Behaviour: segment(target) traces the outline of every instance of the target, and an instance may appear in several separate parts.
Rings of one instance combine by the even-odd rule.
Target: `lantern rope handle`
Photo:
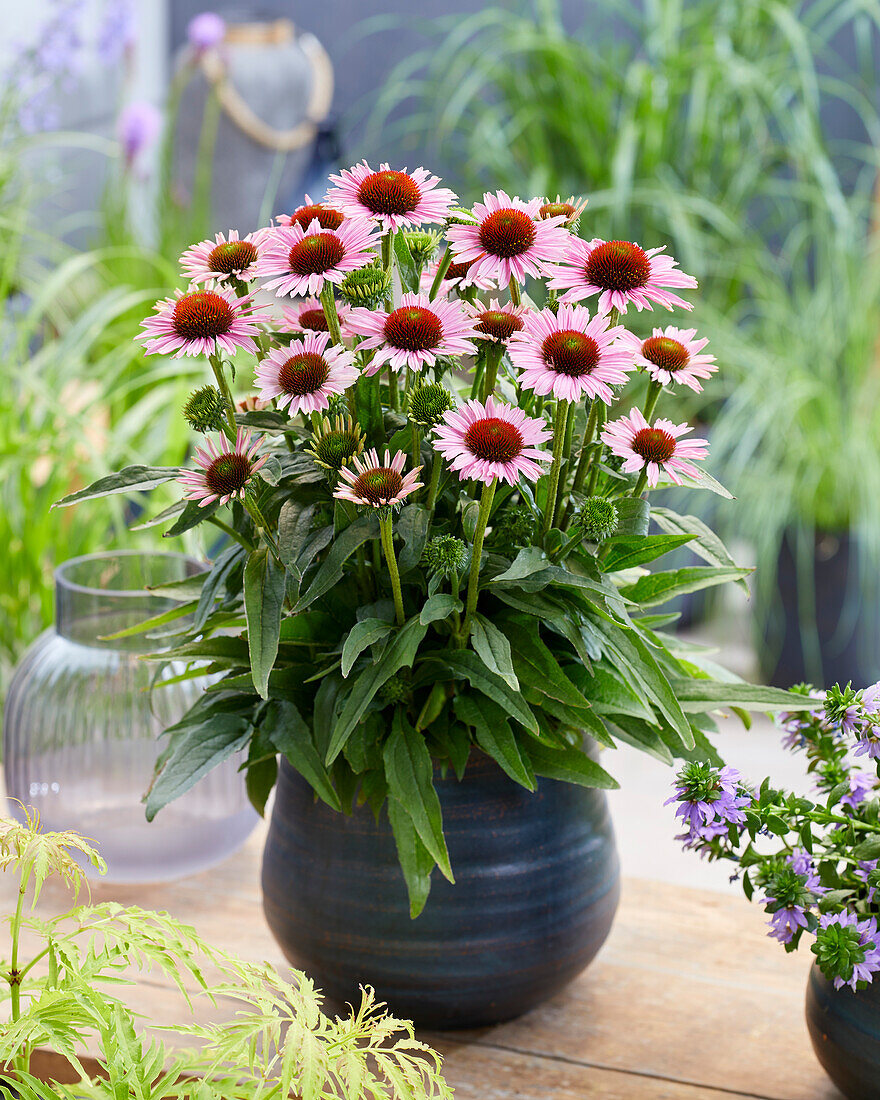
[[[318,126],[328,115],[332,101],[334,81],[332,64],[328,54],[317,38],[310,33],[296,35],[293,24],[288,20],[279,20],[271,24],[247,24],[229,28],[224,44],[234,43],[261,44],[296,40],[311,65],[312,83],[304,119],[292,128],[283,130],[273,128],[257,116],[232,83],[220,49],[206,50],[198,59],[199,68],[214,89],[221,107],[234,124],[256,143],[276,151],[288,153],[313,143]]]

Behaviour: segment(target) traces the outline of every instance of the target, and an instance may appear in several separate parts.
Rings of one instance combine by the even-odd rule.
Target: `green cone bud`
[[[440,535],[430,539],[425,546],[422,557],[422,562],[431,575],[439,573],[447,576],[453,573],[462,574],[467,561],[467,546],[462,540],[450,535]]]
[[[351,305],[369,308],[374,308],[392,295],[392,275],[376,266],[370,266],[349,272],[339,285],[339,292],[343,299]]]
[[[445,413],[456,407],[453,395],[439,383],[420,382],[410,392],[407,402],[407,416],[410,423],[429,429],[434,427],[442,420]]]
[[[534,536],[535,522],[534,516],[527,508],[518,507],[505,510],[494,525],[494,541],[500,545],[519,547],[530,545]]]
[[[585,538],[595,541],[601,541],[609,537],[616,530],[618,522],[618,511],[613,502],[604,498],[594,496],[586,499],[575,519]]]
[[[404,238],[415,263],[420,269],[434,258],[437,252],[440,240],[440,234],[428,231],[408,231],[404,233]]]
[[[203,434],[219,430],[225,421],[227,410],[227,403],[219,389],[212,385],[207,385],[191,394],[183,408],[183,415],[193,429]]]

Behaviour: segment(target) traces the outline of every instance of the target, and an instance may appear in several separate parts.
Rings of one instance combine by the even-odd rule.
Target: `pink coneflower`
[[[451,263],[438,289],[438,296],[447,297],[453,289],[457,289],[463,286],[470,271],[478,261],[472,260],[465,263]],[[442,260],[438,259],[423,270],[420,279],[420,289],[426,293],[430,291]],[[497,289],[495,283],[490,279],[476,275],[466,284],[482,290],[488,290]]]
[[[327,201],[335,205],[348,217],[365,218],[379,224],[383,231],[395,232],[399,229],[415,227],[428,223],[444,222],[457,197],[450,189],[437,186],[440,179],[421,167],[412,172],[391,170],[389,164],[382,164],[378,171],[373,171],[365,161],[328,178],[338,186],[328,191]]]
[[[345,216],[341,211],[321,202],[314,202],[309,195],[305,194],[305,204],[297,208],[292,214],[278,216],[277,223],[282,226],[289,226],[297,222],[305,231],[313,220],[317,220],[322,229],[335,230],[339,228],[343,221]]]
[[[562,260],[571,235],[562,227],[563,215],[540,220],[541,198],[534,198],[527,202],[500,191],[495,194],[484,193],[484,202],[475,204],[473,210],[475,224],[452,224],[446,234],[456,262],[477,261],[464,278],[463,285],[473,285],[477,277],[492,280],[497,286],[506,286],[512,278],[518,283],[524,283],[527,276],[541,277],[547,274],[549,261]]]
[[[640,410],[634,408],[629,417],[625,416],[609,424],[601,436],[614,454],[624,458],[623,471],[629,473],[646,470],[648,486],[656,486],[661,472],[676,484],[682,484],[679,474],[694,479],[699,477],[699,471],[689,460],[704,459],[708,452],[708,442],[702,439],[683,440],[679,438],[692,430],[686,423],[676,425],[662,417],[649,426]]]
[[[156,314],[145,319],[140,325],[147,331],[136,338],[145,341],[146,354],[166,354],[174,351],[175,357],[214,354],[222,351],[234,356],[237,347],[254,354],[258,350],[253,338],[258,332],[257,323],[271,321],[268,315],[254,313],[256,307],[250,297],[240,298],[227,288],[211,289],[192,289],[186,292],[177,291],[177,298],[168,298],[155,303]]]
[[[524,326],[523,317],[527,307],[507,303],[501,306],[497,299],[492,299],[487,307],[482,304],[473,305],[466,303],[465,308],[475,322],[475,336],[479,339],[495,343],[507,344],[514,336],[522,331]]]
[[[252,477],[268,459],[268,455],[257,458],[257,453],[262,443],[261,437],[251,443],[251,432],[239,429],[234,447],[230,448],[226,440],[222,439],[222,446],[218,449],[210,438],[206,440],[206,447],[197,449],[194,460],[199,469],[187,471],[179,480],[184,487],[184,494],[187,498],[198,501],[202,508],[216,501],[223,505],[234,498],[241,499]]]
[[[283,330],[297,332],[328,332],[329,328],[322,304],[319,298],[311,296],[282,309],[284,323]],[[336,301],[336,310],[340,325],[342,329],[351,307],[343,301]]]
[[[651,301],[670,310],[675,306],[690,310],[693,305],[662,288],[669,287],[694,289],[698,285],[696,279],[677,269],[677,262],[669,256],[661,255],[665,246],[645,251],[635,243],[623,241],[604,241],[598,238],[587,242],[577,237],[567,236],[568,246],[561,263],[553,266],[548,286],[552,289],[565,291],[562,301],[580,301],[594,294],[599,294],[598,310],[607,313],[613,308],[624,314],[630,302],[639,310],[652,308]]]
[[[406,458],[405,453],[399,450],[391,460],[389,449],[385,450],[384,457],[381,461],[375,448],[361,456],[353,458],[354,471],[343,465],[338,471],[341,483],[334,493],[335,498],[379,509],[386,509],[396,507],[410,494],[423,485],[417,479],[422,466],[417,467],[403,475]]]
[[[266,400],[277,398],[278,408],[288,407],[291,416],[301,412],[308,414],[328,409],[330,394],[341,394],[358,379],[359,371],[354,365],[354,353],[338,345],[328,346],[330,339],[329,333],[311,332],[292,342],[290,346],[273,349],[256,367],[255,378],[260,397]]]
[[[484,404],[476,400],[469,400],[455,410],[447,411],[436,429],[435,447],[458,473],[461,480],[475,479],[488,484],[498,477],[514,486],[522,475],[533,482],[543,473],[538,463],[550,461],[552,456],[538,447],[552,437],[543,420],[529,417],[520,409],[498,402],[489,396]]]
[[[653,380],[664,385],[674,382],[685,384],[696,392],[701,392],[703,388],[699,380],[709,378],[717,369],[714,356],[699,354],[708,342],[707,338],[695,340],[696,329],[683,330],[670,325],[666,329],[654,328],[651,337],[643,340],[625,329],[620,341],[633,352],[636,365],[645,368]]]
[[[206,240],[192,246],[183,253],[179,260],[184,276],[192,283],[220,283],[233,278],[246,282],[254,277],[256,264],[259,257],[259,250],[265,231],[251,233],[240,239],[237,230],[230,230],[228,238],[222,233],[216,233],[214,241]]]
[[[361,308],[353,308],[347,319],[347,331],[367,337],[359,346],[360,350],[378,349],[365,373],[374,374],[386,363],[396,372],[408,368],[418,371],[434,365],[438,355],[462,355],[473,351],[474,323],[460,304],[441,299],[430,301],[425,294],[405,293],[401,298],[400,306],[391,312]]]
[[[275,227],[266,233],[257,267],[257,275],[270,277],[264,288],[275,291],[276,296],[303,296],[319,294],[327,281],[336,284],[340,283],[348,272],[368,265],[375,258],[371,248],[375,240],[367,223],[346,220],[335,230],[325,230],[315,218],[305,230],[297,221],[287,227]]]
[[[524,321],[524,330],[514,335],[510,347],[511,362],[522,372],[518,380],[521,387],[542,395],[552,394],[557,399],[575,401],[586,395],[592,398],[598,397],[609,405],[614,398],[610,385],[625,383],[634,367],[632,351],[619,344],[619,338],[625,330],[620,326],[609,327],[609,315],[599,314],[592,318],[588,309],[582,306],[561,305],[556,315],[549,309],[527,315]]]

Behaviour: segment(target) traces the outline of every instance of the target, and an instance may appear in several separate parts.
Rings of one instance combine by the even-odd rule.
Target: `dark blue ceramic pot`
[[[806,1013],[808,1029],[817,1058],[832,1081],[851,1100],[876,1100],[880,1095],[880,983],[875,982],[854,993],[848,986],[836,991],[815,964],[811,970],[807,988]]]
[[[477,1027],[516,1017],[559,991],[588,965],[608,935],[620,895],[618,861],[605,793],[544,779],[533,794],[511,781],[487,756],[473,754],[462,783],[453,776],[437,781],[455,886],[434,872],[430,897],[420,917],[410,920],[407,894],[392,834],[384,813],[378,825],[369,809],[361,808],[347,817],[314,800],[310,787],[283,761],[264,856],[262,880],[266,918],[286,957],[336,1002],[358,1001],[358,985],[371,985],[396,1014],[415,1020],[420,1026],[442,1028]]]

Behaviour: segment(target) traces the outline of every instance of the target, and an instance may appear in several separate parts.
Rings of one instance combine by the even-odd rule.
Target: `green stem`
[[[484,403],[494,390],[497,379],[498,372],[504,349],[504,345],[499,342],[489,346],[486,356],[485,378],[483,384],[482,398]]]
[[[342,345],[343,341],[335,301],[333,286],[329,281],[325,281],[320,296],[323,309],[331,339],[334,343]]]
[[[601,433],[605,424],[607,409],[603,401],[598,409],[596,431],[597,441],[591,462],[590,475],[587,491],[588,496],[594,495],[600,470],[600,466],[604,449],[604,445],[601,439]]]
[[[421,458],[421,443],[420,434],[417,426],[413,423],[411,427],[412,455],[413,466],[417,467],[422,465]]]
[[[639,498],[644,490],[647,483],[647,469],[644,467],[640,473],[631,495],[634,498]]]
[[[429,300],[434,300],[447,273],[452,262],[452,254],[451,247],[447,246],[439,265],[428,295]]]
[[[210,516],[207,521],[222,531],[228,536],[250,551],[254,549],[254,544],[248,539],[222,520],[215,516]]]
[[[398,626],[402,626],[405,621],[399,572],[393,545],[392,518],[390,511],[385,515],[380,515],[379,520],[381,543],[390,575],[396,616]]]
[[[582,439],[579,459],[572,487],[572,492],[581,492],[589,467],[590,447],[594,437],[598,414],[598,406],[601,402],[601,398],[593,398],[587,422]]]
[[[565,488],[570,468],[570,461],[574,423],[574,404],[569,407],[566,417],[562,458],[562,464],[556,498],[554,519],[561,514],[562,504],[565,493]]]
[[[223,368],[222,359],[218,354],[210,354],[209,361],[217,384],[225,400],[228,426],[223,428],[230,441],[234,443],[237,437],[237,425],[235,420],[234,403]]]
[[[643,414],[649,425],[663,387],[662,383],[652,380],[649,384],[645,404],[643,410]]]
[[[432,463],[431,475],[428,492],[427,505],[429,512],[433,512],[436,502],[442,471],[442,460],[440,454],[435,451],[433,456]]]
[[[521,305],[521,294],[519,285],[514,278],[511,278],[509,284],[509,290],[511,301],[517,307]]]
[[[554,427],[553,457],[549,477],[543,525],[543,532],[545,536],[552,527],[555,516],[556,496],[559,481],[566,425],[570,404],[568,400],[557,399]]]
[[[10,928],[11,936],[11,954],[8,981],[10,986],[11,1006],[11,1022],[15,1023],[20,1019],[21,1011],[20,991],[22,974],[19,968],[20,937],[23,914],[23,908],[29,876],[29,872],[20,879],[18,896],[15,913],[12,919]],[[22,1051],[15,1054],[13,1061],[15,1068],[21,1071],[27,1072],[29,1068],[29,1056]]]
[[[389,364],[388,372],[389,408],[396,411],[399,407],[399,390],[398,386],[397,375]]]
[[[483,544],[497,484],[497,478],[490,483],[483,485],[473,543],[468,585],[465,619],[460,636],[460,641],[462,645],[468,636],[471,618],[476,608],[478,592],[478,585]]]

